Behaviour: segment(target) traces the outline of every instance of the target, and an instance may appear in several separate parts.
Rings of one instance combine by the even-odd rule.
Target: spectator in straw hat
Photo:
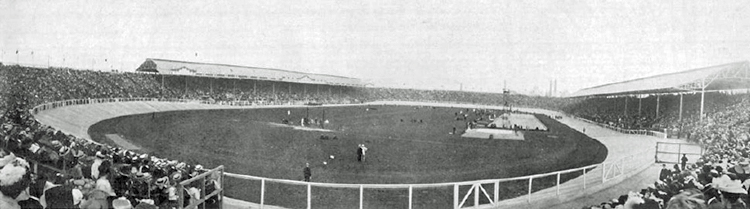
[[[112,208],[115,209],[133,209],[133,207],[129,200],[128,200],[124,197],[120,197],[118,198],[113,200],[112,203]]]
[[[727,172],[731,173],[736,174],[739,180],[744,182],[746,180],[750,177],[750,161],[746,158],[744,158],[736,165],[728,169]]]
[[[733,180],[729,178],[721,178],[721,180],[718,184],[717,188],[720,194],[721,200],[720,202],[715,202],[709,205],[709,209],[747,209],[747,204],[742,200],[741,196],[747,196],[747,190],[743,189],[741,183],[737,180]]]
[[[19,209],[21,208],[17,201],[28,200],[28,189],[32,181],[28,163],[24,159],[12,157],[4,156],[3,155],[2,162],[7,164],[0,165],[1,169],[0,170],[0,208],[7,209]]]

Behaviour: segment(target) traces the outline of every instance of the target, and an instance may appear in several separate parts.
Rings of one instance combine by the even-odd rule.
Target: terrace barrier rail
[[[271,205],[292,208],[304,208],[323,207],[335,204],[348,208],[386,207],[391,208],[489,208],[523,204],[532,204],[540,199],[596,193],[592,188],[606,186],[623,177],[627,177],[644,169],[654,163],[655,149],[649,149],[622,158],[588,166],[553,172],[519,177],[468,181],[425,184],[352,184],[309,182],[283,179],[277,179],[224,172],[223,166],[214,170],[222,173],[221,183],[226,186],[208,195],[227,196],[259,204],[260,208]],[[140,101],[213,104],[226,105],[262,105],[251,102],[212,102],[200,100],[152,98],[105,98],[103,99],[78,99],[53,102],[36,106],[31,111],[35,114],[43,111],[66,106],[105,103]],[[578,119],[623,133],[666,137],[664,133],[645,130],[626,130],[580,118]],[[206,181],[204,176],[179,183],[184,186],[193,181]],[[305,102],[288,102],[287,104],[304,104]],[[209,197],[202,193],[203,201]],[[195,208],[193,204],[189,208]]]
[[[250,101],[246,100],[228,101],[199,100],[193,99],[165,98],[145,98],[138,97],[134,98],[107,98],[85,99],[74,99],[51,102],[38,105],[31,109],[33,115],[43,111],[44,111],[67,106],[105,103],[126,102],[134,102],[138,101],[143,102],[166,102],[185,103],[206,104],[232,106],[255,106],[278,105],[303,105],[312,102],[307,100],[289,101]]]

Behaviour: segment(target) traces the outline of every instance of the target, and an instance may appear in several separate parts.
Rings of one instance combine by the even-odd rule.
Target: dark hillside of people
[[[287,103],[293,101],[313,101],[317,103],[358,103],[382,100],[450,102],[496,105],[506,105],[514,107],[535,107],[555,110],[568,103],[569,99],[510,94],[439,90],[399,89],[391,88],[364,88],[315,84],[307,84],[259,80],[201,77],[178,75],[168,75],[122,72],[108,72],[70,69],[66,68],[36,68],[13,65],[14,66],[0,66],[0,70],[6,78],[8,84],[15,87],[3,93],[22,92],[29,97],[27,102],[33,106],[47,102],[71,99],[96,98],[130,98],[137,97],[162,98],[207,99],[218,101],[254,101],[264,103]]]

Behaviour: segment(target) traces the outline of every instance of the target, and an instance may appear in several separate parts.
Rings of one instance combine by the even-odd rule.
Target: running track
[[[248,108],[305,107],[303,106],[249,106],[245,107],[213,105],[194,103],[152,102],[117,102],[70,106],[40,112],[34,117],[41,123],[53,127],[66,133],[90,140],[87,130],[92,125],[102,120],[127,115],[179,110],[214,109],[231,109]],[[650,178],[656,179],[658,169],[652,174],[648,173],[655,169],[652,163],[642,165],[632,172],[627,173],[604,183],[581,190],[584,179],[580,177],[561,184],[561,188],[573,188],[567,191],[561,190],[561,195],[556,195],[556,188],[550,188],[535,192],[531,197],[525,196],[499,202],[500,208],[579,208],[585,205],[596,204],[620,196],[614,194],[626,194],[628,190],[637,191],[647,186],[643,183],[654,182]],[[648,136],[624,134],[568,117],[564,117],[560,122],[580,131],[585,128],[587,135],[598,140],[607,147],[609,151],[605,163],[614,163],[625,157],[637,154],[653,158],[653,151],[658,141],[664,141],[675,142],[675,140],[665,139]],[[486,106],[482,106],[463,104],[446,104],[403,102],[376,102],[375,104],[430,105],[438,106],[471,107],[481,108]],[[225,208],[256,208],[256,204],[244,204],[236,200],[225,198]],[[558,113],[545,110],[520,108],[524,111],[535,112],[551,115]],[[601,168],[593,168],[589,173],[602,173]]]

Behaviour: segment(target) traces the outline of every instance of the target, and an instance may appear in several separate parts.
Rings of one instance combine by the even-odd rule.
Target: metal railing
[[[185,103],[206,104],[230,106],[254,106],[277,105],[302,105],[311,102],[307,100],[291,101],[263,101],[259,100],[255,101],[242,100],[234,101],[216,101],[192,99],[166,98],[147,98],[137,97],[135,98],[107,98],[85,99],[74,99],[51,102],[38,105],[31,109],[32,114],[38,114],[39,112],[53,109],[67,106],[80,105],[105,103],[126,102],[133,102],[137,101],[146,102],[166,102]]]
[[[285,207],[298,207],[313,208],[313,201],[325,195],[319,195],[312,191],[327,192],[325,188],[348,189],[350,193],[356,193],[356,200],[352,199],[347,201],[357,203],[350,205],[359,208],[365,208],[376,203],[366,203],[365,194],[371,190],[382,192],[401,193],[405,191],[406,195],[383,195],[387,196],[398,196],[404,199],[394,200],[406,208],[423,207],[428,207],[430,200],[417,201],[414,191],[418,189],[424,193],[434,193],[438,190],[452,189],[449,207],[454,208],[474,208],[493,207],[506,205],[531,204],[543,198],[556,198],[562,195],[581,194],[588,192],[595,192],[591,188],[605,184],[618,177],[624,177],[640,171],[654,162],[651,154],[654,150],[650,149],[616,160],[588,166],[560,171],[519,177],[470,181],[426,184],[352,184],[308,182],[283,179],[277,179],[230,173],[224,173],[226,177],[238,179],[244,181],[260,181],[259,188],[260,192],[253,197],[235,194],[234,198],[252,201],[258,203],[261,209],[270,204]],[[303,188],[304,191],[296,191],[305,195],[300,204],[289,203],[287,199],[269,204],[269,190],[292,190],[294,186]],[[519,184],[524,184],[525,189],[518,191],[509,191]],[[517,194],[522,191],[523,195],[509,198],[508,194]],[[343,199],[337,199],[338,203],[345,204]],[[290,194],[284,194],[286,198],[293,199]],[[581,176],[576,179],[570,178],[572,176]],[[275,188],[270,188],[271,182]],[[552,187],[545,187],[551,183]],[[536,185],[538,180],[540,185]]]

